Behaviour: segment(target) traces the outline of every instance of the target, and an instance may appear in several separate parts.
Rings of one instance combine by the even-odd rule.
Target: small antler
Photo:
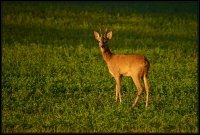
[[[106,27],[104,30],[104,34],[103,34],[105,38],[107,36],[108,30]]]
[[[107,28],[105,28],[105,34],[107,34]]]

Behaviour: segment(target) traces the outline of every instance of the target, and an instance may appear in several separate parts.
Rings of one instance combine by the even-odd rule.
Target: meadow
[[[198,26],[198,9],[197,2],[191,2],[2,2],[2,84],[1,88],[2,108],[2,133],[196,133],[199,131],[198,126],[198,62],[198,34],[197,30]],[[149,110],[145,111],[145,90],[143,90],[143,94],[136,107],[131,109],[131,105],[137,95],[137,91],[130,77],[123,77],[121,90],[122,94],[122,104],[115,103],[115,81],[108,71],[106,64],[103,59],[97,43],[94,38],[93,32],[106,27],[113,32],[113,37],[109,42],[110,49],[113,53],[126,54],[138,53],[143,54],[148,58],[151,64],[149,72],[150,93],[149,106]]]

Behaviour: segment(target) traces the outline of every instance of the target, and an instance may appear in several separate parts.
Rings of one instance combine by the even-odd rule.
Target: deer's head
[[[102,33],[101,36],[98,32],[94,31],[94,35],[96,40],[98,41],[99,45],[99,47],[106,49],[108,46],[107,41],[108,43],[108,39],[109,41],[112,37],[112,31],[108,32],[107,33],[107,28],[102,36]]]

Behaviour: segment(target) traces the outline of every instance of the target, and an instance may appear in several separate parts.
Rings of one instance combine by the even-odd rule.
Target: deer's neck
[[[109,47],[105,47],[107,48],[101,48],[101,50],[104,60],[107,62],[110,60],[113,54],[110,50]]]

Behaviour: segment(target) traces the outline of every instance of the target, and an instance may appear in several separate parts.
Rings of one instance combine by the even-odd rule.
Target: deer
[[[143,80],[144,85],[146,92],[146,110],[148,110],[149,94],[149,93],[148,72],[150,67],[150,63],[147,58],[143,55],[139,54],[115,54],[111,52],[108,45],[108,41],[112,38],[112,31],[107,31],[107,28],[102,36],[102,33],[101,36],[98,32],[94,31],[94,36],[97,41],[104,60],[107,65],[108,69],[110,73],[114,78],[116,82],[116,102],[118,102],[118,98],[120,103],[121,103],[121,93],[120,89],[121,85],[121,80],[123,76],[130,76],[132,79],[137,89],[137,96],[132,104],[132,108],[134,108],[141,97],[143,89],[142,87],[141,80]]]

